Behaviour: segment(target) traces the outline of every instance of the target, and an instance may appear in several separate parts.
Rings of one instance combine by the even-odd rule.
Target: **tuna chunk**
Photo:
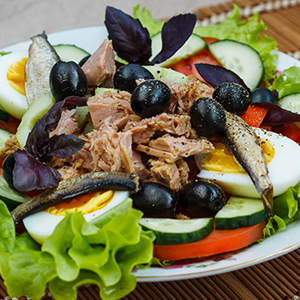
[[[115,124],[119,128],[117,129],[122,129],[131,118],[135,119],[140,120],[140,118],[134,114],[131,108],[130,101],[131,94],[127,92],[123,91],[117,92],[107,91],[102,95],[97,95],[92,97],[88,100],[87,104],[89,108],[91,119],[93,123],[95,129],[99,129],[103,121],[110,118],[110,122]]]
[[[173,191],[179,191],[182,187],[188,183],[189,168],[187,163],[182,159],[180,159],[173,163],[167,163],[159,160],[153,159],[148,160],[152,166],[150,170],[155,179],[159,182],[170,187]]]
[[[82,67],[83,70],[87,78],[88,86],[96,86],[109,87],[113,87],[113,76],[116,70],[115,61],[115,54],[112,45],[112,41],[106,39],[95,52],[91,56]]]
[[[148,145],[137,145],[136,150],[143,152],[150,156],[154,156],[166,162],[170,163],[174,162],[180,158],[187,157],[200,153],[205,154],[211,152],[214,148],[211,142],[204,138],[200,139],[188,139],[184,137],[174,137],[168,134],[150,141]]]
[[[76,109],[71,109],[73,110],[63,110],[59,121],[57,127],[48,135],[51,137],[55,135],[68,134],[73,134],[77,132],[78,132],[78,124],[76,121],[78,117],[79,116],[74,116],[75,110]]]
[[[134,143],[139,144],[147,144],[153,136],[157,133],[169,133],[176,136],[183,136],[193,138],[197,138],[197,135],[191,125],[190,121],[190,117],[186,115],[177,115],[162,113],[162,114],[155,116],[151,118],[145,118],[138,122],[133,121],[128,123],[125,127],[124,131],[129,130],[132,134],[132,138]]]

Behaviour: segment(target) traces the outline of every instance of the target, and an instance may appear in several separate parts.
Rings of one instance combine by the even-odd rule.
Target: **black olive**
[[[91,56],[92,55],[88,55],[84,57],[79,61],[78,65],[81,67],[85,64],[85,63]]]
[[[249,106],[250,102],[250,97],[249,93],[245,88],[240,85],[236,83],[230,82],[226,82],[222,83],[216,87],[213,93],[213,97],[216,101],[220,102],[225,109],[230,112],[238,115],[242,115],[245,113]]]
[[[221,132],[224,128],[226,123],[226,119],[224,110],[221,104],[210,98],[203,97],[194,102],[190,110],[191,123],[193,127],[196,131],[199,136],[203,136],[209,138],[210,138]]]
[[[15,153],[11,153],[13,154],[8,155],[3,162],[2,166],[2,170],[3,176],[6,181],[10,187],[14,187],[13,176],[13,172],[15,164]]]
[[[269,102],[274,104],[278,104],[278,100],[274,94],[273,92],[266,88],[256,88],[250,93],[250,97],[251,103],[260,102]]]
[[[214,183],[209,181],[201,180],[196,180],[186,185],[180,190],[179,195],[179,203],[184,210],[192,217],[198,218],[201,217],[212,217],[225,205],[226,201],[226,196],[224,192],[221,187]]]
[[[149,71],[145,68],[137,64],[126,64],[128,65],[124,65],[117,70],[115,74],[113,79],[114,83],[114,88],[127,91],[131,94],[137,86],[136,81],[136,80],[141,79],[147,80],[150,79],[154,79],[154,77],[150,71]]]
[[[160,184],[156,183],[141,183],[138,192],[132,195],[133,203],[135,207],[143,212],[145,217],[160,218],[173,218],[177,212],[178,203],[178,199],[174,192],[170,189]]]
[[[171,92],[169,88],[166,84],[159,80],[154,79],[150,79],[145,81],[138,85],[132,94],[131,99],[131,107],[134,112],[138,115],[142,117],[151,117],[161,113],[165,112],[169,106],[171,101]]]
[[[87,89],[87,79],[85,74],[83,71],[75,62],[72,61],[68,62],[60,61],[55,64],[51,70],[50,75],[50,86],[51,92],[56,101],[60,101],[69,96],[85,96]]]

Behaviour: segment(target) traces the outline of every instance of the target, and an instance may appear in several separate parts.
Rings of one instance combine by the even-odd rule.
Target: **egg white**
[[[28,51],[16,53],[11,53],[0,57],[0,106],[7,112],[11,115],[19,119],[21,119],[28,107],[27,101],[25,96],[19,93],[11,87],[7,79],[7,72],[10,66],[14,63],[19,61],[23,58],[28,57]]]
[[[267,165],[270,179],[273,185],[274,191],[274,196],[277,196],[285,192],[288,188],[297,184],[300,180],[300,146],[290,139],[276,133],[256,128],[255,131],[258,136],[263,139],[268,141],[273,145],[275,152],[274,156],[271,162]],[[222,173],[203,170],[197,175],[202,178],[216,181],[225,191],[233,195],[239,196],[260,198],[260,197],[255,187],[248,174],[232,173]],[[196,162],[201,168],[201,159],[198,155]]]
[[[31,215],[23,219],[24,226],[30,235],[34,240],[40,244],[43,244],[46,239],[52,234],[55,228],[58,224],[65,216],[59,216],[49,213],[45,211],[41,211]],[[129,197],[129,191],[116,191],[114,197],[107,205],[100,209],[91,213],[83,215],[86,221],[88,222],[108,211],[116,206],[121,203]]]

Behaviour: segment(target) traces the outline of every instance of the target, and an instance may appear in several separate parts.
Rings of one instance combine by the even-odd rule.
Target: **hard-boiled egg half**
[[[124,191],[116,191],[108,190],[110,191],[99,192],[74,199],[69,203],[63,203],[49,208],[44,211],[35,213],[23,219],[24,226],[33,239],[41,244],[51,235],[58,224],[65,216],[67,210],[71,210],[75,212],[81,211],[86,221],[88,222],[108,211],[124,201],[128,198],[130,192]]]
[[[23,52],[6,54],[6,55],[0,57],[0,105],[6,112],[20,120],[28,107],[27,100],[26,102],[24,83],[25,85],[25,66],[27,59],[28,53],[29,52],[25,51]]]
[[[284,193],[288,188],[297,184],[300,180],[300,146],[290,139],[276,133],[256,128],[255,131],[262,142],[262,146],[269,172],[269,176],[274,188],[274,196]],[[248,175],[235,159],[233,155],[226,149],[225,145],[220,142],[215,144],[216,149],[205,157],[197,156],[196,161],[201,170],[199,177],[206,179],[214,180],[227,192],[233,195],[239,196],[260,198],[260,197],[253,183]]]

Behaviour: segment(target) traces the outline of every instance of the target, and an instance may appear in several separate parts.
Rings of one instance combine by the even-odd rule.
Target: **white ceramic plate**
[[[135,271],[135,274],[139,282],[179,280],[214,275],[236,270],[254,265],[277,257],[287,253],[300,247],[300,222],[296,222],[288,226],[285,231],[280,232],[271,238],[268,238],[260,244],[254,245],[236,254],[232,254],[225,259],[218,261],[207,261],[199,263],[195,263],[184,265],[174,266],[167,268],[160,268],[152,267],[148,269]],[[100,27],[92,27],[77,29],[55,33],[48,36],[49,40],[53,45],[62,43],[67,44],[74,44],[82,48],[91,53],[95,51],[101,43],[107,36],[106,28],[102,26]],[[278,52],[277,70],[281,70],[295,65],[300,67],[300,61],[294,59],[285,54]],[[7,47],[1,50],[16,52],[27,50],[31,42],[27,41]]]

